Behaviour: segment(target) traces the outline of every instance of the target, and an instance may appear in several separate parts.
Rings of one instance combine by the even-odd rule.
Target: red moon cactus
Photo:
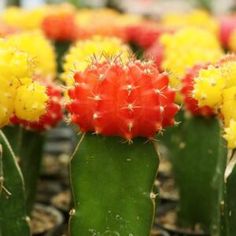
[[[95,131],[93,132],[107,136],[120,136],[128,140],[138,136],[147,137],[152,137],[165,126],[174,124],[174,116],[178,110],[178,106],[174,104],[175,92],[168,87],[168,78],[167,74],[158,71],[153,62],[132,61],[126,64],[122,64],[119,60],[113,61],[108,60],[103,63],[94,63],[83,72],[74,74],[75,84],[74,88],[69,90],[69,94],[71,101],[67,107],[71,115],[72,121],[78,125],[83,132]]]
[[[45,18],[42,23],[42,28],[47,37],[53,40],[64,41],[75,41],[77,38],[78,31],[78,27],[76,24],[75,20],[75,16],[72,14],[54,14],[46,17]]]

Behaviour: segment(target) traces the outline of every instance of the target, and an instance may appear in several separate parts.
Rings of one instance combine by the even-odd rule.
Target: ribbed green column
[[[8,139],[16,155],[19,159],[19,164],[24,177],[25,189],[26,200],[27,212],[30,215],[35,199],[36,193],[37,183],[39,176],[43,153],[43,148],[45,140],[45,134],[39,134],[41,133],[25,130],[24,128],[17,126],[7,127],[3,129],[4,133]]]
[[[30,231],[27,219],[25,202],[24,189],[23,178],[20,170],[16,161],[16,158],[4,134],[0,130],[0,236],[26,236],[30,235]]]
[[[221,228],[221,236],[235,236],[236,234],[236,183],[236,175],[235,156],[232,161],[228,164],[230,165],[228,170],[226,170],[230,172],[226,174],[225,178],[225,182],[224,189],[224,199],[221,200],[221,206],[220,210],[221,210],[222,219],[223,224]],[[223,215],[222,213],[223,210]]]
[[[170,129],[167,129],[163,136],[158,138],[168,147],[169,156],[173,166],[176,184],[179,189],[180,197],[179,203],[178,222],[180,226],[193,227],[200,224],[205,231],[211,231],[211,225],[214,224],[213,219],[213,213],[218,214],[218,210],[219,202],[222,197],[222,193],[221,189],[227,156],[227,150],[226,145],[222,138],[221,127],[217,118],[191,117],[186,118],[182,112],[179,117],[180,124],[174,128]]]
[[[100,236],[111,235],[130,236],[149,236],[153,220],[155,205],[155,195],[153,192],[153,185],[156,175],[159,161],[156,151],[152,142],[148,142],[143,138],[138,138],[134,139],[132,144],[125,143],[118,137],[105,137],[88,134],[81,137],[81,139],[71,160],[70,169],[72,190],[74,202],[74,208],[71,212],[70,224],[70,236],[76,236],[80,235],[87,236],[95,235]]]

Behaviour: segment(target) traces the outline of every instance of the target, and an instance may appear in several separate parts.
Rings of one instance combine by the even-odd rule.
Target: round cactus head
[[[66,13],[62,14],[55,14],[49,15],[45,17],[42,23],[42,28],[47,37],[53,40],[60,41],[73,41],[77,39],[78,29],[78,27],[75,21],[75,15],[71,13]]]
[[[154,136],[156,132],[162,130],[165,126],[174,124],[174,116],[178,110],[178,106],[174,102],[175,96],[175,92],[168,87],[168,76],[164,73],[160,73],[152,62],[130,61],[124,64],[118,58],[114,60],[107,60],[101,63],[95,61],[83,72],[75,73],[74,77],[75,81],[74,87],[68,91],[69,96],[71,100],[67,107],[68,111],[70,112],[72,121],[78,125],[83,132],[93,132],[107,136],[120,136],[128,140],[138,136],[147,137],[149,138]]]
[[[235,109],[233,109],[236,105],[236,59],[235,55],[227,55],[222,57],[219,62],[200,69],[197,76],[195,77],[193,86],[194,88],[192,94],[194,99],[196,99],[198,105],[201,109],[207,106],[214,110],[223,121],[225,132],[224,136],[228,142],[228,148],[236,148],[236,141],[234,133],[235,128],[236,114]]]
[[[198,75],[200,70],[202,69],[206,69],[208,66],[208,64],[204,64],[202,65],[197,65],[192,68],[188,70],[186,74],[182,80],[182,85],[181,92],[183,96],[184,105],[186,110],[191,112],[191,114],[196,115],[207,116],[211,116],[215,114],[214,110],[208,106],[204,106],[200,107],[198,106],[198,102],[194,97],[193,99],[194,81],[195,79]]]
[[[32,121],[26,120],[15,115],[11,117],[11,123],[15,125],[20,125],[29,130],[40,132],[47,130],[57,125],[62,119],[63,115],[62,96],[62,92],[60,87],[54,83],[50,81],[51,82],[46,81],[48,82],[44,82],[44,84],[48,98],[46,109],[46,112],[42,115],[41,115],[37,121]]]
[[[2,95],[0,102],[0,128],[4,126],[9,123],[10,118],[14,113],[18,118],[27,120],[28,121],[34,121],[38,120],[40,116],[44,114],[46,110],[46,105],[48,98],[46,92],[46,88],[38,83],[32,80],[33,68],[33,60],[26,52],[19,50],[7,40],[0,40],[0,53],[1,57],[0,62],[0,70],[1,74],[0,79],[0,91]]]

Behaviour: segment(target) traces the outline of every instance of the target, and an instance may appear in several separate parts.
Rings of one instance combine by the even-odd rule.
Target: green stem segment
[[[225,163],[227,159],[227,148],[221,136],[221,128],[217,118],[212,118],[194,117],[186,118],[182,112],[180,119],[182,123],[176,127],[166,131],[163,137],[159,137],[168,148],[169,152],[169,156],[173,165],[173,169],[177,186],[180,192],[179,209],[178,221],[180,226],[185,226],[193,228],[200,224],[205,230],[210,231],[210,226],[212,223],[212,219],[213,213],[218,215],[219,202],[222,197],[222,193],[219,187],[222,183],[225,167]],[[194,208],[193,206],[198,206]]]
[[[147,141],[143,138],[138,138],[134,139],[132,144],[123,143],[119,137],[104,137],[86,134],[81,139],[71,160],[70,171],[72,188],[74,203],[74,208],[71,212],[70,227],[70,235],[75,236],[79,235],[88,236],[94,235],[101,236],[106,235],[149,236],[153,220],[155,207],[154,205],[155,195],[153,192],[153,185],[156,175],[159,162],[153,143]]]
[[[55,50],[56,48],[57,62],[57,71],[59,74],[63,72],[63,59],[71,44],[70,42],[64,42],[56,41],[55,43],[54,41]]]
[[[221,229],[221,236],[235,236],[236,234],[236,223],[235,225],[236,219],[236,170],[236,156],[234,156],[228,167],[229,167],[230,171],[225,177],[224,200],[224,209],[221,208],[221,210],[224,210],[224,214],[222,218],[223,218],[224,225],[223,232]]]
[[[14,151],[19,158],[21,170],[23,174],[24,178],[26,194],[26,198],[27,212],[30,215],[35,199],[37,183],[40,172],[40,168],[42,159],[43,151],[43,147],[45,139],[45,135],[36,132],[28,131],[20,127],[8,127],[3,130],[13,148]]]
[[[22,143],[22,147],[19,154],[20,158],[20,163],[25,183],[26,195],[27,211],[30,215],[35,201],[37,186],[38,179],[40,174],[40,169],[42,160],[43,152],[43,148],[45,139],[45,135],[36,133],[35,132],[27,131],[23,131]]]
[[[25,207],[25,201],[24,190],[23,179],[22,175],[15,158],[14,154],[4,134],[0,130],[0,236],[7,236],[5,235],[13,236],[17,236],[22,235],[26,236],[30,235],[30,231],[29,226],[27,221],[27,217]]]

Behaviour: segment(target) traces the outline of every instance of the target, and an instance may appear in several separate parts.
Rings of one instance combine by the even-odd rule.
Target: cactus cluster
[[[27,30],[25,31],[31,30],[40,29],[45,18],[50,15],[56,13],[54,12],[61,13],[70,13],[75,11],[75,9],[71,4],[63,3],[61,4],[55,5],[44,5],[36,8],[30,9],[26,9],[19,7],[13,6],[15,7],[10,7],[4,10],[0,17],[1,21],[2,21],[8,25],[11,26],[15,27],[21,30]]]
[[[164,153],[171,163],[174,179],[179,191],[179,197],[176,210],[177,215],[175,224],[179,227],[196,228],[215,236],[235,236],[234,228],[236,216],[234,187],[236,169],[234,151],[228,159],[226,155],[236,148],[236,55],[225,55],[222,46],[234,52],[236,38],[234,16],[219,19],[202,10],[195,10],[185,14],[166,14],[156,21],[135,15],[122,13],[109,9],[77,9],[68,3],[57,5],[46,5],[35,9],[9,8],[0,15],[0,66],[0,165],[0,235],[25,236],[30,235],[27,214],[31,216],[36,194],[37,180],[39,176],[45,141],[49,130],[63,120],[64,97],[66,101],[65,126],[71,124],[71,129],[79,131],[77,146],[70,160],[70,176],[73,205],[70,213],[69,232],[71,236],[111,235],[130,236],[148,236],[154,219],[156,196],[159,196],[154,185],[156,178],[162,179],[157,173],[159,162],[158,153],[159,143],[165,146]],[[183,103],[183,108],[179,113],[180,107],[176,103]],[[64,85],[60,86],[60,80]]]
[[[197,9],[184,13],[186,14],[180,13],[171,13],[164,15],[162,19],[162,23],[164,26],[176,29],[176,28],[193,27],[201,29],[204,29],[214,34],[217,34],[219,30],[219,25],[216,19],[212,17],[212,15],[208,12],[203,10]]]

